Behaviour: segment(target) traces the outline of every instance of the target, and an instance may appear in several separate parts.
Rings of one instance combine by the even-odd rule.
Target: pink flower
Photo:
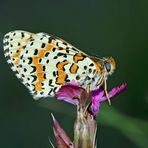
[[[56,96],[58,100],[62,100],[64,101],[75,105],[79,103],[80,96],[82,92],[84,89],[81,87],[79,85],[76,81],[72,81],[71,83],[68,83],[62,86],[59,90],[55,95]]]
[[[80,99],[81,95],[82,92],[85,91],[84,88],[80,87],[78,83],[74,81],[70,82],[72,83],[68,83],[62,86],[56,94],[56,96],[58,100],[62,100],[75,105],[79,104]],[[90,92],[91,98],[91,113],[92,111],[93,115],[96,115],[99,111],[100,105],[102,102],[107,100],[107,98],[104,91],[104,88],[102,86],[98,89],[94,90]],[[124,83],[126,84],[123,84],[117,87],[115,87],[110,91],[109,91],[108,95],[110,99],[114,97],[115,96],[116,96],[121,93],[126,89],[126,85],[128,84]]]
[[[97,114],[99,112],[100,104],[101,102],[102,104],[102,102],[107,100],[107,98],[104,92],[104,88],[103,87],[99,87],[101,88],[95,90],[91,92],[92,98],[92,103],[91,107],[93,114]],[[115,87],[110,91],[109,91],[108,95],[110,99],[118,95],[123,92],[126,88],[127,84],[125,84],[127,83],[123,84],[117,87]]]

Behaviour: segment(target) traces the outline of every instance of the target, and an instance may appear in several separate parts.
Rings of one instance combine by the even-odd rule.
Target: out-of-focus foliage
[[[117,68],[114,74],[108,79],[108,88],[111,88],[123,82],[128,82],[127,90],[112,101],[112,105],[111,107],[105,104],[101,107],[101,114],[97,117],[98,127],[98,145],[102,148],[110,147],[111,148],[122,148],[126,147],[133,148],[147,148],[148,130],[148,70],[147,66],[148,44],[148,1],[144,0],[139,1],[123,0],[125,1],[117,0],[80,0],[64,0],[54,1],[48,0],[40,1],[36,0],[28,1],[12,0],[2,0],[0,3],[0,48],[0,65],[1,72],[0,83],[1,81],[0,90],[0,147],[9,148],[30,148],[34,147],[39,148],[49,148],[50,144],[48,140],[48,135],[53,141],[52,124],[50,113],[53,112],[56,117],[71,137],[73,132],[73,125],[75,114],[75,110],[74,106],[50,98],[34,101],[25,87],[19,82],[10,69],[3,55],[2,39],[4,34],[12,30],[24,30],[32,32],[44,32],[58,36],[62,38],[88,53],[97,56],[113,56],[117,62]]]

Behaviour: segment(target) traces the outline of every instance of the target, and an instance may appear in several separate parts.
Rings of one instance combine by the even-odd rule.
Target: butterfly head
[[[106,75],[111,75],[114,71],[116,67],[116,65],[115,61],[113,57],[109,57],[107,58],[103,58],[104,72],[105,70]]]

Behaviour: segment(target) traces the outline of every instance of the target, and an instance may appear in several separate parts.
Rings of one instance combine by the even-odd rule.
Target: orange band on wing
[[[57,64],[58,74],[58,76],[56,80],[56,84],[61,84],[65,83],[65,82],[67,75],[64,70],[64,66],[69,63],[68,62],[67,60],[64,61]]]
[[[38,93],[40,90],[41,92],[42,86],[41,82],[37,82],[35,85],[35,89]]]
[[[41,73],[37,73],[38,82],[42,82],[44,79],[44,73],[42,71]]]
[[[54,46],[53,44],[48,44],[45,46],[45,50],[48,51],[52,50]]]
[[[36,71],[37,73],[41,73],[43,70],[43,66],[41,64],[37,64],[36,67]]]
[[[73,58],[74,62],[76,63],[83,60],[85,57],[84,55],[80,53],[76,53]]]
[[[33,59],[32,64],[37,65],[38,63],[39,58],[38,57],[34,57],[33,56],[32,61]]]
[[[53,39],[52,42],[48,44],[46,44],[44,48],[39,50],[37,55],[33,58],[32,65],[33,63],[36,67],[37,81],[35,83],[35,88],[36,92],[40,92],[42,89],[42,83],[44,80],[44,76],[43,65],[41,64],[39,64],[39,59],[44,58],[46,53],[52,50],[56,43]],[[62,82],[66,79],[65,74],[63,76],[62,72],[60,73],[59,71],[58,83],[64,83]],[[58,68],[60,72],[62,70],[64,72],[63,70],[64,64],[67,64],[64,62],[60,64],[59,63]]]
[[[20,56],[21,52],[21,48],[20,48],[16,51],[17,52],[13,54],[13,55],[11,56],[15,58]]]
[[[77,72],[78,68],[77,64],[75,63],[73,63],[70,68],[70,72],[74,74]]]
[[[19,63],[19,59],[17,59],[19,58],[15,59],[15,64],[18,65]]]
[[[44,56],[46,52],[46,50],[44,50],[40,49],[38,53],[38,57],[44,57]]]

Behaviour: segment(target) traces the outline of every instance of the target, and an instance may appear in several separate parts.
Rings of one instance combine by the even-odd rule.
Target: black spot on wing
[[[58,54],[57,52],[57,56],[62,56],[66,58],[67,56],[67,54],[59,52]]]
[[[24,38],[24,36],[25,36],[23,32],[21,32],[21,37]]]
[[[53,48],[52,51],[55,52],[56,48]]]
[[[45,47],[45,43],[42,43],[41,48],[44,48]]]
[[[33,73],[36,71],[36,66],[30,66],[34,69],[30,72]]]
[[[47,56],[51,53],[50,52],[46,52],[45,57],[49,57]]]
[[[87,70],[87,66],[85,64],[84,69],[85,70]]]
[[[17,34],[14,32],[13,35],[14,36]]]
[[[52,79],[50,79],[48,84],[50,85],[48,86],[53,86],[52,83]]]
[[[91,67],[95,65],[92,63],[88,66],[92,66]]]
[[[30,45],[31,46],[35,43],[33,42],[31,42]]]
[[[43,71],[45,71],[46,67],[44,65],[43,67]]]
[[[39,60],[39,63],[43,62],[42,61],[41,57]]]
[[[34,51],[34,55],[37,55],[38,53],[38,49],[35,49]]]
[[[46,75],[45,72],[43,77],[45,78],[43,79],[46,79]]]
[[[49,59],[47,59],[46,61],[47,65],[49,63]]]
[[[57,59],[59,57],[55,56],[54,55],[53,59]]]
[[[28,71],[26,70],[28,69],[24,68],[24,72]]]
[[[68,80],[68,75],[66,75],[65,81],[68,82],[70,82],[69,78]]]
[[[56,39],[52,36],[51,35],[48,39],[48,43],[49,43],[53,42],[51,41],[54,40]]]
[[[28,64],[31,64],[32,62],[32,58],[28,58],[29,62],[28,60]]]
[[[57,73],[56,71],[53,71],[53,76],[56,77]]]
[[[58,87],[54,87],[53,90],[53,91],[55,94]]]
[[[48,93],[48,95],[52,95],[51,94],[53,90],[52,87]]]
[[[33,75],[31,75],[33,79],[32,82],[35,82],[37,80],[37,76]]]
[[[79,80],[80,78],[80,76],[78,74],[76,77],[76,80]]]
[[[5,38],[8,39],[9,37],[9,35],[6,35]]]
[[[31,85],[29,83],[25,83],[25,85],[29,87]]]
[[[73,47],[71,49],[75,51],[77,51],[77,49]]]
[[[4,46],[10,45],[9,44],[8,40],[7,42],[4,43]]]
[[[62,43],[67,46],[67,43],[65,42]]]
[[[93,72],[92,71],[91,67],[89,70],[89,73]]]
[[[9,52],[9,48],[6,48],[4,51],[4,53],[8,53]]]

